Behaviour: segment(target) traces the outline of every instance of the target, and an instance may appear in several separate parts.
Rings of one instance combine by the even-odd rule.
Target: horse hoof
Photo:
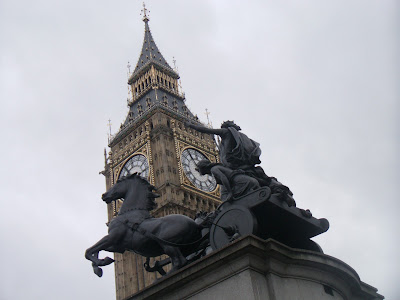
[[[96,266],[105,266],[110,264],[114,262],[114,260],[109,257],[107,257],[103,259],[100,259]]]
[[[105,257],[104,260],[104,264],[107,265],[108,265],[114,262],[115,260],[109,257]]]
[[[98,267],[94,267],[96,268],[92,268],[94,269],[94,272],[98,277],[102,277],[103,273],[102,269]]]

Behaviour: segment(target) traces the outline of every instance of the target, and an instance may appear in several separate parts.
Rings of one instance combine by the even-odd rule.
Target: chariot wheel
[[[226,245],[243,236],[255,233],[257,229],[257,223],[256,219],[251,211],[245,207],[241,206],[233,205],[226,210],[221,211],[216,218],[213,223],[210,230],[210,243],[213,249],[216,250]]]

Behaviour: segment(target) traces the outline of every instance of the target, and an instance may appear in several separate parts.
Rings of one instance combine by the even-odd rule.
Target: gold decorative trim
[[[137,155],[141,155],[145,156],[146,159],[148,164],[149,164],[149,176],[147,177],[150,177],[150,165],[148,155],[147,147],[143,147],[143,148],[133,153],[122,162],[118,164],[118,166],[113,169],[115,175],[115,179],[116,177],[118,179],[123,167],[124,167],[127,162],[128,161],[133,157]]]

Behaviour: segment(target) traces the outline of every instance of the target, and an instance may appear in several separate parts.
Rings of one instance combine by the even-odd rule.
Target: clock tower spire
[[[143,5],[144,38],[138,61],[128,80],[131,96],[128,101],[128,113],[116,134],[110,137],[109,145],[111,149],[105,169],[102,173],[106,176],[106,184],[107,190],[120,178],[134,172],[138,173],[157,188],[157,193],[161,195],[157,200],[157,208],[152,211],[154,218],[174,213],[182,214],[194,217],[196,212],[214,210],[219,204],[219,189],[214,178],[208,175],[203,176],[196,171],[196,162],[206,158],[213,162],[219,160],[216,145],[212,136],[198,132],[191,128],[185,127],[184,123],[189,120],[200,124],[199,120],[189,109],[186,105],[185,95],[178,89],[179,74],[167,63],[156,44],[149,27],[149,11]],[[146,272],[143,267],[145,259],[135,254],[126,252],[122,254],[115,254],[115,270],[117,299],[123,299],[128,297],[152,283],[156,278],[156,274]],[[122,202],[118,200],[108,205],[108,214],[109,222],[118,212]]]

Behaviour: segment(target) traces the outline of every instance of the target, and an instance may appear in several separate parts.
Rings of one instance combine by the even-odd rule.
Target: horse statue
[[[156,188],[146,180],[135,173],[122,178],[105,193],[101,197],[106,203],[123,198],[123,203],[117,216],[111,220],[108,226],[108,234],[91,247],[86,250],[85,257],[92,262],[93,269],[95,274],[101,277],[103,273],[101,266],[105,266],[110,264],[115,261],[108,256],[103,259],[99,259],[99,252],[103,250],[111,252],[122,253],[126,251],[131,251],[146,257],[154,257],[165,254],[170,257],[172,264],[171,273],[187,264],[186,256],[192,253],[195,248],[201,241],[201,227],[193,220],[187,216],[174,214],[159,218],[151,217],[149,212],[156,207],[155,198],[160,196],[154,192]]]

